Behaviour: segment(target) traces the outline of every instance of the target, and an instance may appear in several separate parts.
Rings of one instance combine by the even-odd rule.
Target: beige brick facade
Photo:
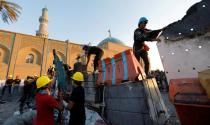
[[[0,80],[4,80],[8,74],[10,74],[14,76],[18,75],[23,79],[28,75],[37,75],[46,74],[46,72],[50,65],[52,65],[53,61],[53,49],[56,49],[58,55],[61,60],[68,64],[72,67],[76,61],[76,57],[83,52],[82,49],[82,45],[76,44],[72,42],[68,41],[62,41],[44,38],[42,38],[35,36],[18,33],[1,30],[0,31]],[[107,42],[100,47],[104,49],[104,54],[103,58],[107,57],[111,57],[115,54],[131,48],[126,46],[110,42]],[[92,70],[92,62],[91,60],[88,66],[88,70]]]

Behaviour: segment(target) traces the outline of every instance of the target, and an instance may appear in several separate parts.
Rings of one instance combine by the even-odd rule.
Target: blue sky
[[[173,22],[182,18],[185,14],[187,9],[192,5],[201,0],[58,0],[15,0],[14,2],[18,3],[22,8],[22,13],[19,19],[16,23],[5,24],[1,21],[0,29],[2,29],[16,32],[34,35],[39,26],[38,18],[41,16],[41,12],[42,8],[46,6],[49,12],[49,38],[60,40],[64,40],[68,39],[73,42],[83,44],[90,42],[94,45],[98,44],[101,41],[108,36],[108,29],[110,29],[112,33],[112,36],[117,38],[125,42],[127,46],[132,46],[133,42],[133,32],[137,25],[138,20],[141,16],[145,16],[149,19],[148,28],[154,29],[163,27]]]
[[[42,8],[47,7],[49,15],[49,23],[48,28],[49,34],[49,38],[64,41],[68,39],[72,42],[80,44],[86,44],[91,42],[91,45],[96,45],[108,36],[108,30],[110,29],[113,37],[115,37],[119,39],[132,48],[133,42],[133,32],[137,27],[138,20],[142,16],[146,16],[149,20],[147,27],[150,29],[157,29],[166,26],[171,23],[180,19],[185,15],[188,8],[197,2],[202,0],[58,0],[15,0],[22,8],[22,13],[19,19],[16,23],[4,24],[0,19],[0,29],[12,31],[26,34],[35,35],[36,31],[39,27],[39,22],[38,20],[41,15]],[[155,43],[147,43],[150,47],[149,53],[151,64],[151,69],[163,69],[159,54]]]

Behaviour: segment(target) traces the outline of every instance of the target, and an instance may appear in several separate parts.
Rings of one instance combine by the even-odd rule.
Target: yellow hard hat
[[[72,79],[76,81],[84,81],[84,77],[82,73],[81,72],[77,72],[73,74]]]
[[[45,86],[51,82],[52,81],[48,78],[50,77],[44,76],[42,76],[38,78],[36,82],[37,89],[38,89]]]
[[[14,77],[11,75],[9,75],[8,78],[11,79]]]

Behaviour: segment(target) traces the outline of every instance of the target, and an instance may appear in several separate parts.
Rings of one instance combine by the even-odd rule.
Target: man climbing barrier
[[[85,45],[84,47],[83,45],[83,50],[85,51],[85,55],[87,55],[87,61],[86,65],[87,67],[90,60],[90,56],[93,55],[95,55],[94,62],[94,71],[95,73],[98,68],[98,64],[99,66],[98,61],[101,60],[102,57],[104,53],[102,49],[98,47],[94,46],[89,46]]]
[[[146,51],[149,51],[149,47],[145,44],[145,41],[155,41],[160,42],[161,40],[155,37],[159,36],[158,35],[162,30],[163,29],[158,30],[154,30],[154,31],[147,29],[146,28],[146,24],[148,23],[148,19],[145,17],[141,17],[139,20],[138,24],[138,28],[134,31],[134,38],[133,51],[135,56],[138,61],[139,61],[141,57],[142,58],[144,62],[144,66],[145,72],[148,78],[153,76],[150,76],[149,73],[149,67],[150,65],[148,57],[148,52]]]

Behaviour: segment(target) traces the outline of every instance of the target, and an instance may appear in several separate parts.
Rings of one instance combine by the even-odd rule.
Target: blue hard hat
[[[146,22],[147,24],[148,20],[146,17],[142,17],[139,19],[139,23],[137,24],[145,23]]]

